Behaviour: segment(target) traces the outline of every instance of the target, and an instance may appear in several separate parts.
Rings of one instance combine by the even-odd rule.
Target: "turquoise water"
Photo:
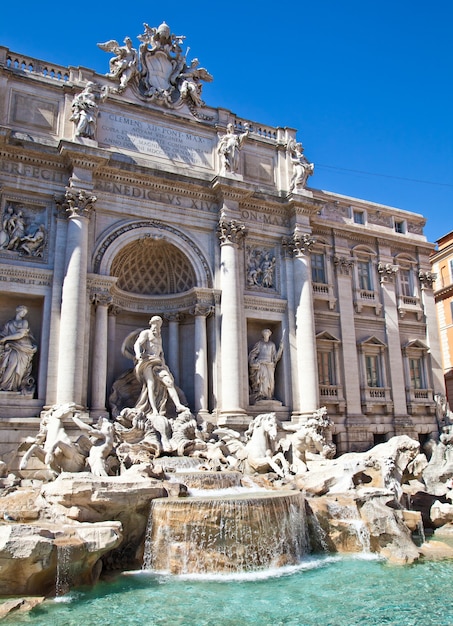
[[[48,601],[24,616],[15,615],[3,621],[5,625],[29,624],[47,626],[117,626],[121,625],[162,626],[350,626],[358,625],[453,626],[453,562],[424,563],[406,567],[392,567],[381,561],[356,558],[326,557],[304,561],[301,565],[269,573],[231,577],[173,577],[141,572],[122,574],[113,581],[100,583],[93,589],[85,591],[74,591],[57,601]]]

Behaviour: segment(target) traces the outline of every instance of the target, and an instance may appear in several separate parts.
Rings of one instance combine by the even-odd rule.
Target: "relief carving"
[[[5,207],[1,221],[0,236],[0,250],[5,251],[11,251],[24,256],[42,257],[44,248],[47,242],[47,230],[42,222],[44,211],[38,216],[35,211],[28,209],[22,204],[11,202]]]
[[[255,248],[251,246],[247,246],[246,255],[246,278],[247,286],[252,288],[257,287],[266,289],[275,288],[275,273],[276,261],[274,249],[269,249]]]

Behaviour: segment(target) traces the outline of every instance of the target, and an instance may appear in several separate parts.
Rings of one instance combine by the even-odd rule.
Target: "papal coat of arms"
[[[201,97],[202,82],[209,82],[213,79],[206,69],[199,67],[198,59],[194,59],[189,63],[187,59],[188,51],[184,54],[182,48],[185,37],[173,34],[164,21],[159,27],[155,28],[144,23],[144,33],[137,37],[141,42],[138,53],[129,37],[125,38],[123,47],[114,39],[98,45],[101,49],[114,54],[110,61],[110,71],[106,76],[119,84],[115,92],[122,93],[129,85],[142,100],[172,108],[177,108],[185,103],[196,117],[200,117],[199,109],[205,105]]]

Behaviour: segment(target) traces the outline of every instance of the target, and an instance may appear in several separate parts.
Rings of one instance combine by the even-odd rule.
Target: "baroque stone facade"
[[[397,433],[425,437],[437,430],[434,393],[444,393],[429,257],[433,247],[423,235],[424,217],[413,213],[306,187],[314,170],[292,129],[267,127],[209,106],[201,99],[202,83],[213,79],[208,72],[182,54],[182,37],[174,35],[165,24],[153,29],[145,24],[138,51],[128,37],[123,47],[113,40],[99,45],[112,55],[109,72],[102,76],[84,68],[67,68],[40,62],[0,46],[0,236],[0,324],[12,319],[17,305],[27,306],[29,326],[38,347],[32,365],[37,388],[33,397],[0,390],[0,452],[10,453],[19,439],[35,427],[42,407],[73,402],[93,418],[110,413],[112,385],[131,365],[121,347],[133,330],[145,328],[153,314],[163,318],[162,335],[167,363],[191,410],[218,424],[246,427],[252,417],[268,407],[283,421],[300,422],[324,405],[334,423],[334,438],[339,451],[364,449]],[[248,355],[267,329],[282,351],[274,365],[273,398],[257,399],[250,386]],[[7,226],[15,215],[16,231]]]

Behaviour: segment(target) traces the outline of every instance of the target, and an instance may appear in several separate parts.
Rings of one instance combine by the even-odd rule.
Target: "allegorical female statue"
[[[255,344],[249,354],[249,374],[251,390],[256,400],[274,400],[275,376],[275,368],[282,355],[283,349],[283,337],[277,350],[275,343],[269,339],[273,332],[267,328],[262,330],[262,339]]]
[[[16,392],[27,391],[31,391],[32,382],[30,381],[30,377],[32,366],[32,359],[37,350],[35,341],[30,331],[28,322],[25,317],[29,311],[25,306],[21,305],[16,308],[16,315],[14,319],[7,322],[0,332],[0,391],[12,391]]]

